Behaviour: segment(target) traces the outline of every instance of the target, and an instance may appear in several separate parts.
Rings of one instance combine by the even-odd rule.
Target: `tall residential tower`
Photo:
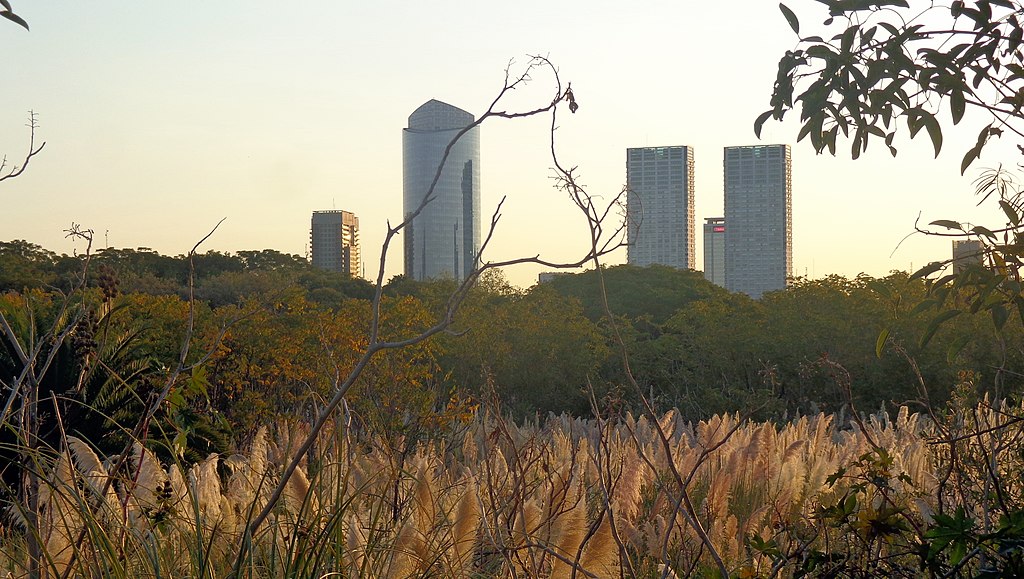
[[[789,145],[761,145],[726,147],[724,151],[725,219],[727,226],[725,233],[725,285],[729,291],[746,293],[757,300],[766,292],[784,288],[792,274],[792,215],[791,158]]]
[[[684,269],[694,269],[695,260],[694,241],[694,167],[693,148],[685,146],[627,148],[627,208],[629,219],[627,234],[627,260],[629,264],[643,266],[658,264]]]
[[[404,237],[405,275],[416,280],[444,277],[463,278],[474,268],[480,244],[480,127],[474,127],[460,137],[451,148],[429,202],[403,233]],[[473,114],[437,100],[430,100],[415,110],[408,118],[408,127],[403,130],[404,215],[407,219],[420,205],[427,194],[449,143],[459,132],[474,121]]]
[[[336,210],[316,211],[312,213],[310,236],[310,244],[312,263],[316,268],[345,273],[350,276],[359,276],[360,261],[359,230],[358,217],[351,212]]]

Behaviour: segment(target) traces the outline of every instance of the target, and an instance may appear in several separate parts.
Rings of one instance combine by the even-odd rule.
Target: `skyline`
[[[958,128],[947,127],[945,151],[935,162],[928,141],[898,142],[898,158],[874,146],[859,161],[848,160],[848,146],[840,145],[840,157],[817,156],[806,142],[796,143],[796,122],[767,123],[762,141],[753,137],[753,119],[767,108],[778,58],[797,42],[775,4],[745,0],[722,10],[658,2],[627,6],[609,2],[523,3],[514,13],[486,7],[467,12],[458,1],[408,6],[393,1],[350,7],[319,1],[285,9],[270,3],[211,5],[198,15],[170,6],[41,2],[14,6],[33,28],[29,33],[10,23],[0,29],[0,46],[9,57],[8,86],[0,98],[0,152],[19,162],[27,145],[26,114],[35,109],[46,148],[21,177],[1,183],[0,239],[25,239],[61,254],[83,249],[62,234],[74,222],[96,231],[96,247],[149,247],[169,256],[185,253],[223,217],[228,219],[199,250],[233,251],[270,248],[305,255],[310,212],[338,208],[358,214],[366,274],[375,277],[386,220],[397,223],[402,217],[401,129],[410,110],[435,97],[479,115],[498,92],[509,58],[523,64],[530,53],[548,54],[582,106],[575,115],[560,113],[558,135],[562,164],[577,166],[591,193],[608,200],[625,184],[624,149],[688,143],[695,153],[695,219],[723,215],[722,151],[725,146],[788,143],[793,150],[794,275],[880,275],[950,257],[949,240],[912,236],[889,257],[922,211],[922,224],[942,218],[998,225],[998,208],[977,209],[970,184],[979,169],[1017,158],[994,145],[965,177],[959,175],[959,159],[977,135],[969,116]],[[490,259],[538,253],[552,260],[572,260],[584,250],[585,236],[568,204],[551,186],[547,118],[486,123],[481,129],[482,219],[487,219],[503,194],[509,195]],[[544,267],[519,267],[505,273],[514,284],[528,287]],[[402,239],[391,246],[385,280],[402,271]],[[514,102],[544,101],[549,86],[540,78]],[[817,2],[790,4],[808,25],[820,20]],[[703,239],[697,235],[697,264],[703,263]],[[624,248],[605,262],[625,263]]]

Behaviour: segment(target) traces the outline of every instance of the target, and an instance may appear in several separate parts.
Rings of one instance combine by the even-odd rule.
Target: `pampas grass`
[[[687,490],[712,546],[729,570],[770,568],[773,562],[745,548],[744,537],[795,541],[781,530],[805,528],[818,508],[834,504],[849,488],[843,480],[828,486],[825,478],[872,450],[869,437],[892,455],[890,499],[924,522],[940,509],[936,446],[927,444],[934,431],[922,418],[902,409],[893,419],[881,415],[864,420],[864,428],[837,429],[829,416],[803,417],[786,424],[739,423],[736,416],[719,416],[693,425],[671,412],[654,421],[627,416],[615,424],[554,416],[544,425],[513,425],[483,414],[455,438],[417,444],[400,460],[392,440],[327,429],[315,446],[319,451],[290,476],[281,505],[254,537],[245,532],[253,513],[267,503],[267,490],[283,470],[289,447],[308,427],[292,424],[258,430],[249,445],[224,458],[213,454],[195,465],[163,464],[141,444],[135,446],[127,473],[114,477],[85,440],[69,437],[64,450],[40,456],[40,520],[29,529],[17,506],[10,510],[23,533],[36,533],[44,546],[49,573],[83,577],[110,576],[276,577],[280,576],[413,577],[525,576],[546,578],[618,576],[626,566],[643,576],[713,569],[709,550],[679,509],[680,490],[671,468],[690,478]],[[23,534],[0,532],[0,567],[19,577],[28,569]],[[1007,423],[1014,408],[999,412],[981,408],[974,419],[985,424]],[[1021,456],[1003,452],[999,472],[1021,472]],[[1007,480],[1012,492],[1021,492],[1019,481]],[[810,541],[841,540],[824,533]],[[962,460],[972,459],[970,448],[964,448]]]

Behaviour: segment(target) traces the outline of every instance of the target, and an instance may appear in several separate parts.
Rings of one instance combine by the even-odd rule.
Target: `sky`
[[[971,117],[947,130],[944,151],[936,160],[929,140],[899,141],[896,159],[878,142],[857,162],[841,144],[839,156],[816,155],[808,142],[797,143],[796,119],[768,124],[758,142],[752,122],[768,106],[779,57],[797,41],[774,1],[744,0],[729,2],[522,1],[517,3],[353,1],[160,3],[101,0],[75,2],[11,0],[15,11],[29,22],[31,31],[0,21],[0,53],[5,55],[0,105],[0,153],[19,163],[28,144],[27,111],[38,113],[37,139],[47,144],[21,177],[0,183],[0,240],[24,239],[59,253],[84,252],[84,244],[64,237],[73,223],[95,231],[94,247],[150,248],[167,255],[185,254],[224,217],[224,222],[199,250],[235,251],[267,248],[305,256],[312,211],[343,208],[358,215],[366,276],[375,279],[387,222],[398,223],[402,214],[401,132],[411,111],[433,97],[479,115],[500,91],[508,65],[515,72],[534,54],[549,57],[564,84],[570,82],[581,108],[576,114],[560,113],[555,140],[561,164],[577,168],[579,179],[598,200],[611,200],[624,185],[627,147],[685,145],[695,147],[697,269],[704,263],[700,223],[723,212],[722,147],[782,143],[793,145],[793,273],[819,279],[828,274],[881,276],[950,257],[950,239],[913,235],[915,220],[953,219],[999,226],[998,210],[977,206],[971,183],[978,171],[960,175],[960,158],[973,143],[982,120]],[[541,255],[544,259],[574,261],[587,251],[586,230],[569,201],[553,187],[549,140],[549,117],[517,121],[495,120],[481,127],[483,221],[506,196],[501,220],[485,260]],[[536,73],[533,84],[513,94],[508,108],[544,105],[554,93],[551,77]],[[813,0],[787,2],[801,18],[805,35],[827,17]],[[1015,161],[1005,143],[988,150],[975,169]],[[523,266],[505,272],[511,282],[526,288],[545,267]],[[385,280],[403,271],[400,240],[386,256]],[[610,264],[626,262],[625,248],[605,259]]]

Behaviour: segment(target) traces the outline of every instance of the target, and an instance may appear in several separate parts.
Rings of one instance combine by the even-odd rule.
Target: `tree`
[[[824,34],[801,37],[797,48],[782,56],[769,109],[754,122],[756,133],[770,117],[780,121],[788,110],[800,107],[799,141],[807,137],[816,151],[836,153],[839,136],[851,140],[851,157],[857,158],[872,140],[882,140],[895,156],[894,137],[905,132],[912,138],[926,133],[937,156],[943,145],[943,112],[948,110],[950,123],[959,125],[970,109],[986,117],[974,142],[959,162],[962,174],[976,161],[991,138],[1009,134],[1024,141],[1024,5],[1015,0],[956,0],[947,5],[920,2],[914,10],[906,0],[818,0],[828,11]],[[917,574],[928,568],[933,575],[1018,576],[1019,550],[986,552],[983,541],[994,537],[1019,545],[1021,529],[1005,522],[1022,520],[1024,505],[1010,482],[1020,476],[1004,473],[1010,448],[984,435],[993,433],[1019,439],[1021,415],[1009,411],[1010,421],[997,426],[968,426],[971,417],[956,401],[943,410],[930,402],[923,377],[919,372],[917,381],[934,429],[946,478],[960,480],[973,476],[962,456],[966,447],[976,447],[985,460],[981,473],[987,493],[977,496],[949,490],[943,481],[938,492],[960,506],[955,516],[941,500],[929,525],[893,528],[923,553]],[[978,312],[990,314],[1000,358],[993,366],[996,401],[1008,392],[1000,388],[1010,373],[1007,343],[1012,316],[1024,324],[1021,266],[1024,262],[1024,197],[1013,179],[999,169],[982,174],[976,183],[981,199],[997,201],[1007,219],[1003,226],[970,226],[951,219],[931,222],[942,231],[918,230],[928,234],[976,238],[983,262],[945,273],[949,261],[932,263],[911,275],[909,281],[927,278],[927,294],[912,312],[936,311],[922,335],[921,344],[927,343],[947,322]],[[801,36],[801,22],[790,8],[780,3],[780,9],[794,32]],[[876,341],[879,354],[891,338],[887,327]],[[872,555],[865,564],[882,570],[883,559]],[[962,340],[949,350],[952,359],[969,340]],[[974,380],[969,375],[957,381],[973,390]],[[998,524],[988,514],[998,509],[1004,516]],[[971,515],[981,515],[977,525]]]
[[[779,8],[799,39],[797,47],[781,58],[769,109],[754,122],[757,134],[770,117],[781,121],[787,112],[798,107],[801,126],[797,140],[808,139],[816,151],[836,154],[838,137],[850,138],[851,156],[857,158],[872,140],[882,140],[894,156],[897,152],[893,144],[897,134],[928,135],[937,156],[943,145],[942,114],[947,110],[951,124],[961,123],[969,109],[982,113],[984,120],[974,145],[964,153],[960,166],[963,173],[977,160],[990,139],[1008,133],[1024,141],[1024,4],[1014,0],[957,0],[947,5],[922,3],[914,10],[906,0],[818,0],[828,11],[822,35],[801,36],[799,17],[783,3]],[[941,230],[917,229],[926,234],[977,239],[983,246],[981,253],[990,265],[932,278],[931,296],[939,313],[925,335],[930,336],[939,324],[959,314],[949,301],[964,289],[969,310],[989,312],[997,330],[1002,329],[1014,309],[1024,321],[1024,299],[1021,295],[1021,268],[1024,263],[1024,201],[1013,175],[999,169],[983,172],[975,184],[982,199],[997,202],[1008,220],[998,227],[973,226],[954,220],[938,220],[928,224]],[[941,273],[950,261],[931,263],[912,275],[912,279]]]
[[[895,156],[894,137],[905,130],[911,138],[927,133],[937,156],[944,142],[939,115],[947,109],[953,125],[960,123],[969,108],[984,112],[987,118],[974,146],[965,152],[961,165],[962,173],[976,160],[991,137],[1003,135],[1004,130],[1024,138],[1024,53],[1021,46],[1024,35],[1024,9],[1019,2],[1006,0],[953,1],[949,6],[931,3],[914,11],[906,0],[816,0],[829,10],[822,35],[801,36],[797,48],[781,57],[770,108],[755,121],[756,134],[770,117],[780,121],[788,111],[799,107],[801,128],[797,140],[808,138],[816,151],[836,153],[838,136],[851,139],[851,156],[856,159],[873,139],[881,139]],[[796,34],[801,35],[801,24],[792,10],[780,3],[780,9]]]

